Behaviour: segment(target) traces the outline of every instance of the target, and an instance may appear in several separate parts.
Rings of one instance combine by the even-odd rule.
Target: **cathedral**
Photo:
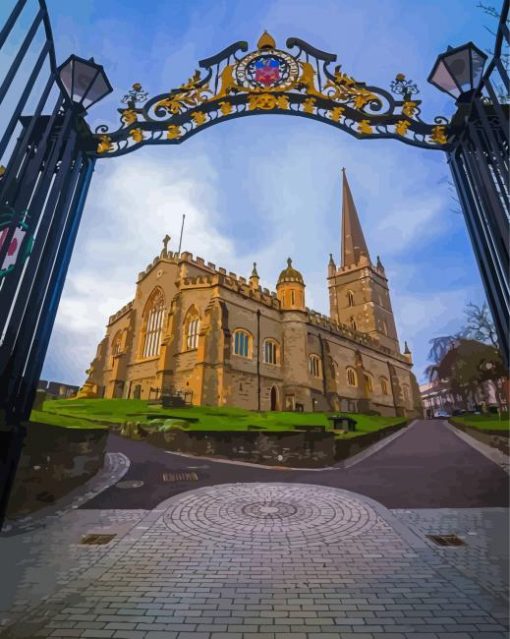
[[[260,287],[256,264],[247,279],[185,252],[168,251],[169,236],[163,240],[163,250],[137,277],[135,298],[109,318],[105,337],[99,344],[86,381],[78,397],[159,399],[162,395],[180,396],[193,405],[234,406],[255,410],[374,412],[382,415],[420,416],[422,410],[418,387],[412,371],[412,357],[407,345],[401,354],[384,267],[379,258],[374,263],[371,259],[347,179],[343,170],[342,236],[340,265],[336,265],[331,254],[327,270],[330,310],[328,317],[306,307],[304,278],[289,258],[276,283],[276,293]]]

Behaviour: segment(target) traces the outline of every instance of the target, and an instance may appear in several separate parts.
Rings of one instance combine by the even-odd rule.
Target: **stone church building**
[[[306,307],[304,278],[289,258],[277,281],[275,293],[260,287],[256,264],[248,280],[186,252],[174,253],[168,250],[168,235],[160,255],[138,275],[135,298],[109,318],[105,337],[100,343],[79,396],[90,397],[155,399],[164,394],[179,394],[195,405],[234,406],[256,410],[343,410],[355,412],[376,411],[383,415],[421,415],[421,402],[408,347],[401,354],[384,268],[378,256],[375,265],[371,260],[345,173],[343,185],[341,262],[338,267],[330,255],[327,273],[331,314],[325,316]]]

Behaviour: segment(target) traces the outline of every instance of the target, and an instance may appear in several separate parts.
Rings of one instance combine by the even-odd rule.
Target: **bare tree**
[[[479,2],[476,6],[482,10],[487,15],[499,21],[500,17],[500,14],[494,6],[485,4],[479,1]],[[501,103],[506,104],[510,104],[510,96],[506,88],[501,85],[496,86],[498,97]],[[507,73],[510,71],[510,53],[507,49],[501,52],[501,61]],[[497,33],[485,25],[485,29],[495,37],[496,37]],[[486,49],[485,52],[492,56],[494,55],[494,51],[490,49]],[[506,18],[507,25],[510,26],[510,19]]]
[[[499,349],[496,330],[486,302],[479,306],[471,302],[468,303],[464,312],[467,322],[464,331],[466,337],[486,343],[490,343],[494,348]]]

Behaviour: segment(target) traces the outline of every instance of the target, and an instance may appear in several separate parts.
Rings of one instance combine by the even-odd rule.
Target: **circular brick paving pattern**
[[[220,485],[185,493],[171,505],[163,517],[166,527],[182,536],[223,544],[262,547],[285,543],[294,546],[337,543],[346,538],[360,534],[372,528],[377,521],[377,514],[371,507],[337,489],[299,484],[279,484],[254,483]]]

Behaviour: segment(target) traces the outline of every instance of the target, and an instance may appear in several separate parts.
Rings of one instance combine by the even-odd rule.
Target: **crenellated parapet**
[[[108,323],[107,325],[109,326],[115,322],[123,316],[132,310],[134,302],[132,301],[125,305],[118,311],[109,317]]]
[[[382,345],[379,340],[365,333],[360,332],[353,329],[349,326],[345,324],[338,323],[327,316],[313,310],[307,308],[308,320],[310,324],[329,331],[339,337],[346,338],[357,343],[379,351],[396,359],[404,363],[409,363],[406,356]]]

